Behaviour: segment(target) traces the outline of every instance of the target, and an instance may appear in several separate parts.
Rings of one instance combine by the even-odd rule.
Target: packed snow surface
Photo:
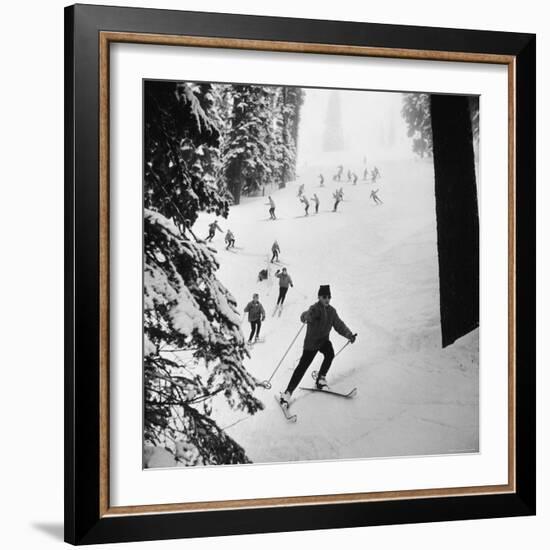
[[[214,402],[213,417],[245,450],[254,463],[441,454],[478,451],[478,331],[473,331],[443,350],[441,346],[437,246],[433,169],[430,161],[406,160],[377,163],[382,177],[375,183],[362,181],[364,165],[345,166],[342,182],[331,181],[337,164],[302,167],[298,178],[279,191],[275,185],[264,197],[244,198],[241,204],[231,208],[229,219],[218,219],[223,232],[230,228],[236,238],[235,249],[225,250],[224,233],[217,233],[211,244],[221,265],[217,276],[236,298],[241,312],[256,291],[268,315],[260,331],[266,342],[254,344],[245,366],[259,381],[271,380],[272,389],[257,388],[257,395],[265,404],[265,409],[252,416],[230,409],[222,398]],[[331,304],[348,327],[358,334],[356,342],[346,347],[335,359],[327,378],[331,389],[345,391],[357,387],[357,397],[349,400],[296,389],[290,410],[299,417],[295,425],[286,421],[273,396],[284,390],[300,356],[306,330],[301,333],[274,375],[274,370],[301,326],[299,315],[317,300],[317,289],[329,283],[332,293]],[[275,270],[286,266],[295,286],[289,289],[281,316],[272,316],[279,290]],[[312,202],[307,217],[297,195],[300,184],[305,184],[305,195],[310,199],[316,192],[321,202],[318,215]],[[205,237],[213,215],[201,215],[193,231]],[[318,354],[299,386],[312,386],[311,372],[319,368],[323,356]],[[281,247],[280,265],[270,263],[272,242],[276,239]],[[344,200],[333,213],[333,191],[343,186]],[[330,337],[336,352],[347,342],[333,330]],[[269,220],[267,194],[275,200],[277,220]],[[359,176],[356,186],[346,181],[348,167]],[[375,188],[384,204],[376,205],[369,196]],[[247,339],[251,327],[243,313],[242,330]],[[258,282],[258,271],[269,268],[269,279]],[[320,188],[318,174],[324,173],[325,186]]]

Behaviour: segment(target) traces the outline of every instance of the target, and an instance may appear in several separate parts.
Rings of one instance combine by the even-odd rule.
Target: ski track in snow
[[[240,313],[256,291],[267,313],[260,332],[266,342],[252,346],[246,366],[259,381],[267,380],[301,326],[299,315],[317,300],[317,290],[320,284],[331,284],[333,307],[358,338],[335,359],[328,376],[329,385],[338,392],[358,388],[357,397],[348,400],[296,389],[289,411],[299,417],[295,425],[287,422],[271,396],[284,389],[301,355],[304,329],[272,379],[272,389],[257,388],[256,393],[266,407],[252,417],[229,408],[222,398],[214,401],[213,418],[243,447],[253,462],[274,462],[436,454],[478,450],[478,330],[474,331],[445,349],[441,348],[435,206],[432,163],[420,161],[378,163],[383,177],[375,185],[384,204],[376,207],[368,196],[374,185],[362,182],[355,185],[330,181],[333,168],[324,170],[326,187],[317,186],[321,167],[310,166],[283,190],[272,189],[278,220],[267,219],[267,197],[245,198],[241,204],[232,208],[228,220],[220,219],[221,229],[234,231],[237,249],[226,251],[222,233],[217,233],[211,245],[216,249],[220,268],[217,276],[236,298]],[[295,286],[289,289],[281,317],[272,315],[279,290],[275,270],[286,266]],[[321,200],[318,214],[303,215],[303,207],[296,195],[299,183],[305,183],[305,194],[310,198],[315,191]],[[201,215],[193,231],[204,236],[213,215]],[[333,214],[332,191],[341,185],[345,199]],[[276,238],[281,248],[280,264],[270,264],[271,246]],[[300,384],[312,382],[311,372],[319,368],[322,358],[319,353]],[[336,353],[346,341],[333,330],[330,336]],[[258,271],[269,268],[269,279],[257,282]],[[245,316],[241,327],[247,339],[251,328]]]

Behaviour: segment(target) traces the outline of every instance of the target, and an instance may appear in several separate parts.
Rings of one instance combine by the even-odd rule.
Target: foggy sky
[[[305,89],[305,98],[301,113],[298,148],[298,161],[299,165],[310,164],[334,164],[340,157],[343,162],[354,157],[362,159],[365,155],[372,161],[395,158],[412,158],[411,141],[406,135],[406,125],[400,113],[402,105],[402,94],[397,92],[378,92],[341,90],[337,92],[340,96],[344,142],[344,151],[327,153],[323,150],[328,100],[333,91],[328,89]]]

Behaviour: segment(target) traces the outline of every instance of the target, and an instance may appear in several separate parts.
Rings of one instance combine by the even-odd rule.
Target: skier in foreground
[[[259,295],[254,292],[252,301],[247,304],[244,309],[244,313],[248,313],[248,320],[251,326],[251,332],[248,340],[248,344],[252,343],[254,338],[254,342],[258,342],[262,322],[265,320],[265,311],[262,305],[259,301]]]
[[[341,335],[347,338],[351,343],[355,342],[356,336],[344,323],[339,317],[335,309],[330,304],[331,294],[329,285],[321,285],[318,292],[318,302],[310,307],[308,311],[302,313],[300,317],[301,321],[307,324],[303,353],[297,366],[292,375],[285,392],[281,394],[279,401],[282,407],[288,407],[291,396],[317,353],[321,352],[324,358],[316,380],[316,387],[321,390],[328,389],[326,376],[334,357],[334,350],[329,338],[332,327]]]

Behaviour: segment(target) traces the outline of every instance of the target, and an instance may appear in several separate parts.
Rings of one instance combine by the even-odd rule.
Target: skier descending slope
[[[306,196],[302,194],[300,197],[300,201],[304,204],[305,210],[305,216],[308,216],[309,205],[309,201]]]
[[[333,194],[333,198],[335,199],[334,207],[333,208],[333,212],[336,212],[337,210],[338,205],[343,199],[343,193],[342,191],[337,189]]]
[[[271,263],[272,263],[279,260],[280,247],[276,239],[271,247],[272,253]]]
[[[209,224],[209,233],[205,240],[205,242],[211,241],[214,238],[216,230],[223,232],[223,231],[218,224],[218,223],[216,219],[215,221]]]
[[[231,230],[229,229],[228,229],[225,236],[226,249],[233,248],[234,248],[235,244],[235,237]]]
[[[332,327],[341,335],[347,338],[351,343],[355,342],[356,336],[339,317],[334,307],[330,306],[331,294],[329,285],[321,285],[318,292],[318,302],[310,307],[308,311],[302,313],[300,318],[303,323],[307,323],[307,329],[304,344],[303,353],[297,366],[293,373],[285,391],[280,397],[280,403],[282,407],[288,407],[291,396],[298,385],[318,351],[323,354],[324,359],[318,374],[315,386],[319,389],[327,389],[326,376],[334,357],[334,350],[329,338]]]
[[[259,300],[259,295],[254,292],[252,301],[247,304],[244,309],[244,313],[248,313],[248,320],[251,326],[251,332],[248,341],[248,345],[258,341],[262,322],[265,320],[265,311]]]
[[[380,189],[375,189],[377,190],[372,190],[370,194],[370,199],[371,197],[376,205],[381,204],[383,203],[377,194],[379,190]]]
[[[316,193],[314,193],[313,197],[310,199],[314,202],[315,206],[315,211],[316,215],[318,213],[320,201]]]
[[[273,314],[274,316],[278,309],[279,312],[279,316],[281,315],[284,301],[289,287],[293,287],[293,282],[290,276],[287,272],[286,268],[282,268],[282,270],[277,270],[275,274],[276,277],[279,278],[279,294],[278,299]]]
[[[274,201],[271,196],[268,196],[268,203],[265,204],[269,206],[270,206],[269,211],[269,213],[270,219],[275,220],[276,218],[275,212],[276,206]]]

